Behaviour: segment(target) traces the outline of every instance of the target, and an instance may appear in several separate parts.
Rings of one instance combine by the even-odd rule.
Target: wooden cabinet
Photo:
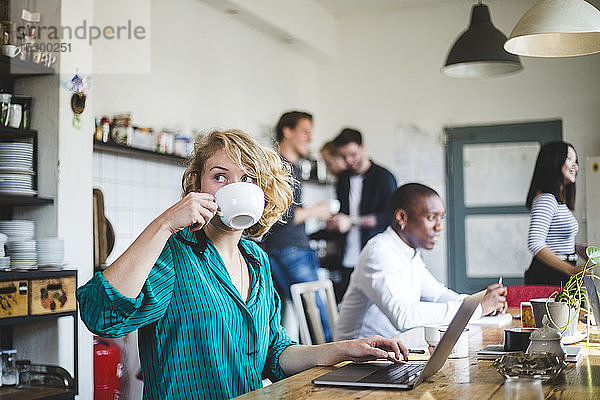
[[[73,357],[75,376],[73,376],[73,386],[62,388],[35,386],[25,389],[18,389],[14,386],[0,386],[0,400],[18,398],[23,400],[30,399],[72,399],[77,394],[78,382],[77,378],[78,362],[78,349],[77,306],[74,296],[77,283],[77,270],[46,270],[14,271],[0,271],[0,288],[4,282],[16,282],[21,286],[28,286],[29,308],[28,315],[12,316],[0,318],[0,343],[3,349],[13,348],[13,327],[22,324],[35,324],[46,320],[66,317],[73,321]],[[31,301],[39,301],[44,295],[42,282],[60,282],[69,282],[70,287],[65,290],[65,304],[74,305],[66,307],[62,310],[57,310],[38,315],[32,315]],[[20,351],[17,347],[17,358]],[[34,289],[41,293],[33,293]],[[33,307],[34,313],[37,308]]]

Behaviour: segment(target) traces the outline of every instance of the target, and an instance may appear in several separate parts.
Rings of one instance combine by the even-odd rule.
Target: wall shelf
[[[18,389],[14,386],[2,386],[0,389],[0,400],[13,400],[17,398],[21,400],[52,400],[73,399],[77,393],[73,390],[69,389],[35,386],[28,388],[20,388]]]
[[[0,126],[0,137],[3,139],[10,139],[29,138],[33,137],[37,134],[37,130],[27,129],[19,129],[10,127]]]
[[[0,326],[13,325],[17,324],[32,323],[47,320],[70,316],[75,318],[77,313],[73,311],[71,312],[66,312],[49,314],[39,315],[30,315],[26,316],[10,317],[0,318]]]
[[[67,269],[63,270],[57,269],[38,269],[36,270],[16,270],[0,271],[0,281],[24,280],[41,279],[62,277],[71,276],[76,276],[78,271]]]
[[[16,79],[26,77],[36,76],[51,75],[55,73],[54,68],[47,68],[41,65],[32,62],[24,61],[17,57],[11,58],[5,55],[0,55],[0,77],[9,77],[12,79]]]
[[[104,152],[123,155],[133,157],[167,162],[183,166],[187,160],[187,158],[172,154],[165,154],[143,149],[134,148],[113,143],[107,143],[96,141],[94,141],[93,150],[99,152]]]
[[[23,206],[21,207],[30,206],[39,206],[50,205],[55,201],[51,198],[47,198],[34,196],[12,195],[0,194],[0,207],[8,207]]]

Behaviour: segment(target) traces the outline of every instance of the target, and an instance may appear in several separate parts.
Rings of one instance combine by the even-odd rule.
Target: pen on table
[[[503,283],[503,277],[501,276],[498,281],[498,282],[501,286]],[[498,312],[499,311],[495,310],[494,311],[491,315],[493,316],[498,314]]]
[[[409,349],[408,351],[409,353],[420,354],[425,354],[425,350],[423,349]]]

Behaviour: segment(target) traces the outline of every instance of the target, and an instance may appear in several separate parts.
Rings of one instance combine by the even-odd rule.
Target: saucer
[[[561,343],[564,345],[574,344],[583,340],[587,337],[586,331],[584,330],[582,331],[578,331],[573,335],[567,336],[563,336],[561,339]]]

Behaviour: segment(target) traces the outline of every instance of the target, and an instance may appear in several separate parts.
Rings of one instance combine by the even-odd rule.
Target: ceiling
[[[379,13],[402,9],[418,8],[422,8],[445,4],[474,4],[477,0],[313,0],[332,14],[338,17],[342,17],[362,14]]]
[[[368,14],[383,13],[403,9],[425,8],[433,6],[447,5],[452,4],[464,5],[469,9],[472,5],[476,4],[479,0],[312,0],[337,17],[344,17],[363,14]],[[600,0],[586,0],[587,2],[600,9]],[[483,3],[488,4],[494,2],[501,2],[501,0],[487,0]],[[533,0],[527,0],[531,7],[536,2]]]

